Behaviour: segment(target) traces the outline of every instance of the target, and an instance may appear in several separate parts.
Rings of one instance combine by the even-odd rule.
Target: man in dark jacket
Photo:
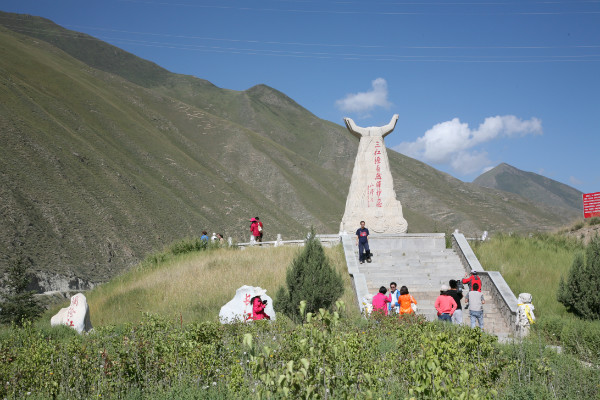
[[[461,300],[464,295],[457,290],[458,285],[456,280],[450,280],[449,283],[450,289],[446,293],[452,297],[456,301],[457,307],[452,317],[452,323],[460,325],[463,321],[462,309]]]

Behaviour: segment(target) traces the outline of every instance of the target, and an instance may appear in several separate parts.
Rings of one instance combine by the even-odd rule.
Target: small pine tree
[[[600,319],[600,237],[595,236],[586,248],[586,265],[587,299],[588,319],[592,319],[596,320]]]
[[[565,306],[567,310],[582,318],[591,320],[600,319],[600,237],[595,236],[586,248],[585,259],[581,252],[576,255],[566,280],[561,277],[557,296],[557,300]]]
[[[585,295],[583,287],[583,277],[585,273],[584,268],[585,266],[583,253],[577,253],[574,259],[566,280],[561,277],[559,283],[559,287],[557,295],[557,300],[565,306],[569,312],[582,316],[582,306]]]
[[[342,276],[334,270],[329,261],[320,242],[311,227],[310,237],[306,241],[304,248],[295,258],[286,273],[286,281],[287,289],[281,286],[277,293],[274,304],[277,311],[282,312],[296,322],[302,319],[299,310],[300,301],[306,301],[306,312],[317,312],[320,308],[329,309],[340,298],[344,290]]]
[[[8,293],[4,294],[4,298],[0,303],[0,322],[6,324],[14,323],[20,325],[27,320],[32,320],[38,317],[43,312],[43,308],[34,297],[35,291],[30,291],[26,290],[31,278],[27,274],[27,266],[20,255],[14,262],[10,265],[7,278],[1,284],[8,289]]]

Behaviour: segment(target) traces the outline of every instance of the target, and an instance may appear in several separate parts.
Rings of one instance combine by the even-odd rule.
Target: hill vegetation
[[[286,270],[300,249],[293,247],[263,248],[255,247],[244,250],[238,250],[223,248],[209,248],[205,251],[198,252],[194,251],[174,255],[169,251],[151,255],[143,262],[134,268],[91,291],[87,295],[94,326],[114,325],[140,321],[144,313],[149,313],[179,320],[184,324],[196,321],[215,321],[222,306],[232,299],[237,288],[243,285],[260,286],[273,298],[279,288],[285,285]],[[343,278],[345,290],[342,300],[349,305],[350,315],[358,315],[355,297],[342,250],[338,247],[326,248],[325,253],[335,269]],[[53,309],[48,314],[57,311]]]
[[[204,80],[175,74],[87,35],[65,29],[46,19],[0,12],[0,199],[0,271],[5,271],[14,255],[21,252],[31,258],[35,279],[32,288],[39,291],[89,288],[106,281],[174,240],[198,235],[204,228],[244,242],[249,235],[248,218],[259,215],[264,222],[267,241],[280,232],[284,238],[303,237],[311,224],[318,232],[338,232],[358,142],[340,125],[319,119],[284,94],[262,84],[240,92],[219,88]],[[390,150],[389,156],[395,187],[411,232],[451,231],[457,228],[471,236],[482,232],[548,230],[567,223],[576,215],[569,208],[550,208],[511,193],[492,190],[457,180],[422,163]]]
[[[526,292],[532,294],[537,320],[533,332],[548,343],[559,346],[583,360],[596,365],[600,364],[600,321],[585,321],[570,313],[558,300],[559,289],[561,278],[567,278],[575,259],[586,250],[586,243],[576,234],[574,238],[562,232],[554,234],[536,234],[529,236],[513,235],[496,235],[488,241],[477,243],[473,249],[485,270],[499,270],[515,294]],[[591,280],[599,278],[595,275]]]
[[[255,248],[242,251],[223,249],[177,254],[180,243],[163,252],[154,255],[128,274],[92,291],[88,298],[91,305],[103,299],[115,299],[104,303],[103,308],[120,303],[121,313],[131,318],[114,325],[99,316],[99,308],[91,312],[96,332],[79,337],[71,328],[49,329],[48,322],[0,331],[0,372],[2,397],[55,398],[180,398],[201,399],[253,397],[260,398],[382,398],[558,399],[569,398],[592,399],[600,395],[597,346],[599,330],[590,325],[580,325],[577,320],[548,315],[534,296],[538,322],[529,339],[521,343],[502,344],[478,329],[426,322],[420,318],[363,319],[349,312],[357,305],[339,306],[335,313],[322,311],[314,315],[305,315],[301,324],[295,324],[280,313],[275,323],[244,323],[223,326],[213,321],[220,304],[213,299],[232,290],[222,286],[230,284],[233,289],[246,279],[266,279],[263,287],[283,285],[286,270],[277,264],[289,265],[298,248]],[[547,259],[537,256],[568,248],[574,244],[554,237],[518,238],[514,237],[495,238],[482,244],[479,250],[513,239],[516,251],[526,246],[540,263]],[[180,302],[175,290],[166,290],[164,281],[178,282],[177,289],[195,301]],[[325,250],[333,261],[342,253],[339,248]],[[276,260],[276,265],[256,266],[258,257],[262,260]],[[548,347],[548,343],[562,345],[566,352],[561,354]],[[201,292],[191,293],[185,286],[202,286]],[[155,290],[135,290],[151,283]],[[151,306],[157,313],[141,315]],[[217,280],[215,284],[202,280],[208,276]],[[275,280],[267,275],[274,268]],[[121,297],[127,291],[136,296]],[[204,315],[197,309],[212,310]]]

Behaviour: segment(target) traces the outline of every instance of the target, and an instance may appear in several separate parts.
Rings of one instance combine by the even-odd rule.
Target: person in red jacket
[[[258,241],[262,242],[263,236],[263,223],[260,221],[258,216],[256,216],[255,219],[256,223],[258,224],[257,229],[259,232],[259,234],[260,240]]]
[[[466,274],[464,279],[462,279],[462,283],[464,284],[468,284],[469,288],[469,290],[472,290],[473,284],[476,283],[478,284],[478,291],[481,292],[481,280],[477,274],[477,271],[473,270],[472,269],[471,274],[472,275]]]
[[[260,320],[265,319],[270,320],[270,316],[266,314],[264,310],[267,304],[267,300],[261,300],[260,296],[255,296],[251,299],[251,303],[253,308],[252,319],[255,320]]]
[[[262,240],[262,223],[261,223],[255,219],[257,218],[253,218],[249,221],[251,222],[250,229],[251,232],[256,242],[261,242]]]

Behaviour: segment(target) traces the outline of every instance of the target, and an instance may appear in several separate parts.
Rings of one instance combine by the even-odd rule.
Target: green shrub
[[[34,320],[42,314],[43,308],[34,297],[35,291],[26,290],[32,278],[26,273],[28,268],[22,256],[18,256],[9,266],[8,275],[6,279],[2,281],[2,285],[8,289],[8,293],[4,294],[4,298],[0,303],[0,322],[7,324],[15,324],[20,325],[27,321]]]
[[[550,317],[539,321],[535,327],[535,331],[540,333],[547,342],[560,346],[566,351],[580,359],[596,364],[600,363],[600,321],[585,321],[573,318]]]
[[[306,312],[317,313],[321,308],[330,309],[343,293],[344,287],[341,275],[331,266],[322,246],[313,229],[311,229],[310,237],[306,241],[304,247],[292,262],[286,273],[287,290],[281,287],[277,293],[274,304],[277,311],[282,312],[295,321],[301,321],[301,316],[299,311],[300,301],[306,301]]]
[[[387,317],[377,320],[346,320],[338,308],[333,314],[323,309],[306,317],[304,324],[294,324],[282,315],[277,321],[223,325],[216,322],[205,322],[183,326],[175,318],[171,321],[146,314],[140,323],[100,328],[87,335],[79,335],[67,328],[55,332],[47,328],[39,329],[27,322],[22,328],[14,326],[0,333],[0,398],[71,399],[89,398],[152,399],[180,398],[185,399],[291,398],[366,399],[494,398],[501,399],[552,398],[597,399],[600,394],[600,369],[587,367],[570,354],[559,354],[545,346],[546,342],[537,339],[538,323],[529,339],[504,345],[478,329],[426,322],[422,317],[407,318]],[[586,343],[600,343],[597,336],[599,323],[573,320],[573,325],[565,329],[565,323],[555,326],[572,344],[584,337]],[[563,344],[569,353],[582,349]]]
[[[600,224],[600,217],[593,217],[588,221],[588,225],[592,226],[595,225]]]
[[[584,227],[584,222],[579,222],[572,226],[571,231],[576,231]]]
[[[586,248],[585,257],[580,252],[576,255],[566,280],[561,277],[557,296],[557,300],[563,304],[570,312],[585,319],[594,320],[600,319],[600,238],[596,235]]]

